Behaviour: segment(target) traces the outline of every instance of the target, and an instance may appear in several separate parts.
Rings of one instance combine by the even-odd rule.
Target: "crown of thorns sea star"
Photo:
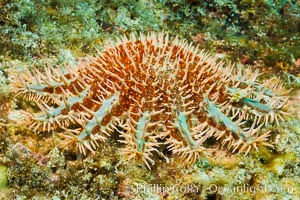
[[[181,160],[183,165],[194,163],[198,158],[207,153],[206,140],[212,137],[217,142],[229,150],[248,153],[252,149],[257,149],[261,145],[271,146],[269,141],[270,132],[261,133],[261,127],[274,121],[278,123],[286,118],[289,104],[282,85],[279,81],[269,80],[262,82],[258,81],[259,72],[250,68],[236,69],[232,64],[226,64],[185,41],[177,38],[169,39],[168,34],[156,33],[145,35],[122,37],[114,41],[109,41],[102,52],[75,67],[48,67],[42,72],[34,68],[21,75],[13,75],[12,82],[15,92],[30,101],[34,101],[41,112],[35,113],[21,111],[22,116],[19,122],[37,132],[56,130],[64,130],[59,133],[63,140],[63,146],[76,149],[84,154],[95,151],[99,143],[105,141],[112,131],[118,131],[123,145],[120,151],[126,160],[136,159],[144,162],[148,168],[154,164],[153,153],[160,153],[161,145],[167,145],[168,149]]]

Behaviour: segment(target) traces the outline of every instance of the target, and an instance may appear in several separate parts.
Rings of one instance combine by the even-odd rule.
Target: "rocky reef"
[[[55,1],[40,2],[28,0],[8,1],[0,1],[0,170],[0,198],[6,199],[190,199],[296,199],[300,192],[300,124],[299,117],[300,59],[299,48],[300,6],[298,1],[217,1],[178,0],[164,1]],[[97,56],[95,48],[103,52],[110,38],[143,34],[163,31],[169,34],[170,38],[186,39],[189,43],[212,54],[218,61],[223,60],[226,64],[235,62],[237,71],[250,64],[253,72],[264,72],[256,81],[272,87],[271,81],[282,82],[281,88],[285,91],[292,108],[291,116],[282,115],[283,119],[277,118],[278,123],[264,123],[259,130],[260,134],[268,133],[268,146],[260,145],[256,150],[241,154],[233,153],[227,147],[231,144],[225,142],[224,147],[213,138],[208,138],[203,147],[209,148],[210,156],[198,155],[194,161],[182,167],[186,157],[180,157],[180,152],[172,152],[163,138],[155,138],[156,142],[161,143],[157,148],[159,153],[155,153],[150,157],[156,162],[150,169],[137,159],[125,159],[120,150],[127,146],[118,142],[123,139],[117,131],[112,131],[105,141],[97,143],[97,148],[91,148],[94,153],[80,151],[75,148],[63,148],[60,144],[65,142],[59,133],[68,134],[65,130],[50,123],[50,131],[34,131],[36,124],[29,128],[33,121],[22,127],[14,119],[20,119],[20,109],[26,113],[38,113],[44,106],[15,96],[14,92],[12,73],[24,78],[28,70],[34,72],[31,77],[41,77],[47,68],[60,69],[61,66],[75,66],[84,60],[87,55]],[[224,116],[221,107],[222,101],[214,101],[214,91],[204,105],[208,113],[206,118],[211,118],[210,126],[214,126],[220,121],[218,128],[228,129],[235,134],[236,126],[231,122],[239,119]],[[263,112],[272,105],[270,100],[258,102],[252,94],[245,98],[242,93],[247,86],[241,83],[239,92],[228,86],[224,89],[228,99],[235,102],[236,107],[247,105],[258,112]],[[190,128],[198,125],[189,121],[190,117],[182,117],[183,113],[192,110],[192,106],[187,110],[173,114],[168,126],[180,127],[187,137],[186,124]],[[171,134],[173,141],[182,141],[184,135],[175,132]],[[255,119],[250,117],[240,126],[249,128]],[[134,115],[126,117],[142,124],[145,114],[135,119]],[[271,95],[267,89],[256,88],[264,95]],[[69,130],[80,128],[77,124],[70,124]],[[138,125],[132,122],[132,130],[139,130]],[[139,144],[152,141],[148,138],[144,138]],[[78,117],[79,122],[85,119]],[[84,149],[90,149],[87,144]]]

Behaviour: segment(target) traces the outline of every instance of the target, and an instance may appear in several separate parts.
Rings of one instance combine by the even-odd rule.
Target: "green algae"
[[[156,1],[77,1],[61,1],[41,2],[21,0],[8,3],[1,1],[0,21],[2,25],[0,29],[1,60],[16,59],[28,60],[35,57],[55,55],[63,49],[69,49],[77,56],[83,55],[94,52],[95,47],[100,47],[104,40],[113,35],[127,34],[131,32],[143,32],[164,30],[172,34],[176,33],[180,36],[190,39],[199,34],[205,34],[204,40],[199,43],[200,47],[216,52],[225,52],[237,61],[242,60],[251,64],[258,60],[262,60],[266,66],[273,66],[275,70],[284,70],[295,73],[299,73],[298,69],[291,69],[295,61],[300,55],[298,50],[300,37],[296,27],[300,25],[299,4],[295,1],[254,1],[192,1],[188,0]],[[246,55],[247,59],[243,59]]]
[[[3,189],[7,188],[8,184],[7,171],[7,167],[5,166],[0,166],[0,190]]]

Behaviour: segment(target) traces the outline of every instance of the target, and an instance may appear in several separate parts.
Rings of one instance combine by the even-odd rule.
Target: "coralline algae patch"
[[[153,33],[146,35],[123,37],[109,42],[102,52],[77,66],[63,66],[56,68],[49,66],[42,72],[35,68],[23,74],[15,74],[11,76],[11,84],[15,93],[30,102],[34,102],[40,112],[19,111],[21,114],[17,120],[19,124],[39,133],[52,131],[62,137],[62,146],[85,154],[89,151],[94,152],[100,142],[105,142],[113,131],[117,131],[120,137],[119,142],[123,144],[119,151],[123,155],[125,160],[134,160],[142,161],[149,168],[155,163],[154,155],[158,154],[169,162],[169,157],[164,155],[163,146],[178,158],[183,165],[193,164],[204,155],[210,155],[210,147],[217,144],[233,152],[244,153],[248,154],[252,149],[256,150],[261,146],[272,146],[270,140],[271,131],[261,131],[261,127],[274,122],[279,123],[285,119],[291,114],[290,109],[291,104],[282,84],[274,79],[263,81],[258,80],[259,72],[251,68],[238,69],[233,65],[220,61],[183,40],[176,38],[170,40],[168,35],[163,33],[158,34]]]

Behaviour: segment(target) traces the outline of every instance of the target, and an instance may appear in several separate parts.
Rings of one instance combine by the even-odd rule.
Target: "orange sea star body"
[[[105,48],[98,56],[90,58],[89,62],[84,62],[75,68],[63,67],[56,69],[49,67],[44,74],[35,69],[33,73],[28,71],[27,75],[15,76],[12,83],[19,94],[30,100],[35,100],[42,113],[33,114],[23,111],[24,123],[37,130],[65,129],[61,135],[65,139],[64,145],[70,147],[77,147],[79,151],[85,154],[87,149],[94,151],[99,141],[104,141],[114,129],[120,132],[121,140],[125,147],[119,150],[127,160],[137,158],[143,161],[150,169],[150,164],[154,164],[153,152],[159,152],[161,145],[167,145],[169,150],[178,155],[183,164],[194,163],[201,155],[206,153],[205,142],[208,138],[213,137],[230,150],[248,153],[252,148],[257,149],[257,145],[271,145],[267,142],[270,132],[260,133],[261,126],[270,122],[283,120],[288,106],[288,98],[282,94],[282,85],[272,80],[261,83],[257,81],[259,73],[250,69],[236,69],[231,65],[226,65],[222,62],[218,62],[216,57],[211,56],[201,51],[184,41],[177,38],[170,40],[168,35],[162,33],[158,34],[140,35],[137,39],[134,35],[129,38],[123,37]],[[72,128],[72,124],[78,124],[78,129]]]

